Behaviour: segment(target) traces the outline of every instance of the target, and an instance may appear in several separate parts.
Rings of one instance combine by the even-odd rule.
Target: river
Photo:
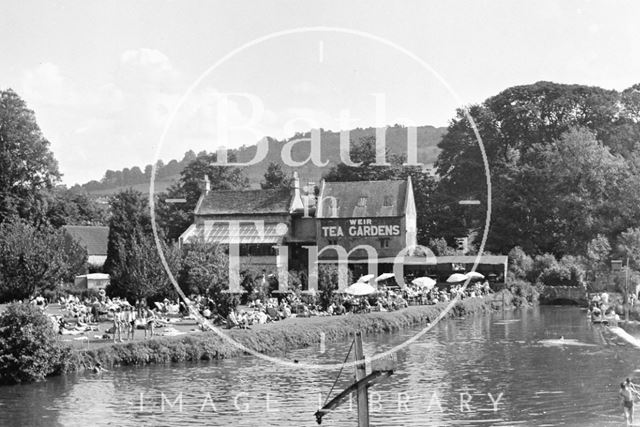
[[[617,395],[622,378],[640,376],[640,351],[621,341],[603,327],[589,324],[585,312],[577,307],[543,307],[443,321],[418,341],[398,353],[395,373],[386,381],[370,389],[371,426],[546,425],[622,425],[623,417]],[[316,426],[314,413],[333,385],[337,371],[292,369],[247,356],[222,361],[118,369],[98,375],[88,373],[50,379],[43,383],[0,388],[0,425],[86,426],[91,425],[135,426],[140,425],[177,426],[198,425],[251,426]],[[350,342],[327,343],[323,353],[319,347],[290,351],[285,357],[318,363],[342,362]],[[416,333],[420,327],[395,333],[364,336],[366,355],[393,347]],[[355,426],[357,418],[355,400],[350,408],[348,401],[343,408],[326,416],[323,426]],[[354,378],[352,368],[342,373],[334,390],[340,390]]]

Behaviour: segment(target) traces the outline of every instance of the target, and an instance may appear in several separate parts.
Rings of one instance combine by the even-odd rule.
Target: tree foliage
[[[67,234],[62,231],[45,226],[36,227],[17,218],[0,224],[0,301],[29,298],[46,289],[54,289],[64,282],[72,281],[75,275],[85,272],[87,256],[86,250]]]
[[[505,253],[517,245],[532,254],[552,253],[560,257],[567,253],[584,254],[593,236],[600,234],[611,238],[640,220],[640,214],[633,201],[638,199],[638,161],[636,156],[640,124],[638,88],[634,87],[621,93],[594,87],[539,82],[535,84],[510,88],[469,109],[481,137],[489,168],[492,187],[492,213],[487,250]],[[487,179],[482,153],[467,115],[460,109],[439,145],[442,150],[436,165],[441,179],[433,199],[437,207],[433,214],[437,234],[446,237],[470,225],[479,231],[483,227],[486,209],[464,209],[455,205],[455,199],[476,198],[486,207]]]
[[[14,383],[37,381],[44,380],[46,376],[64,370],[69,356],[69,349],[62,346],[57,342],[51,319],[38,308],[29,304],[16,303],[8,306],[0,316],[0,381]]]
[[[266,171],[264,175],[264,180],[261,184],[261,189],[271,189],[290,188],[291,184],[291,178],[283,171],[281,166],[279,163],[271,162],[268,166]]]
[[[45,216],[46,206],[43,199],[43,193],[54,185],[60,177],[57,164],[49,147],[50,143],[43,135],[37,124],[33,111],[28,109],[25,102],[11,89],[4,91],[0,91],[0,223],[11,216],[17,216],[35,222],[45,222]]]
[[[122,266],[123,261],[130,244],[135,241],[135,236],[148,236],[152,235],[152,231],[151,222],[147,199],[142,193],[132,190],[126,190],[115,195],[111,198],[110,203],[111,216],[109,223],[109,231],[107,253],[107,257],[104,267],[106,273],[112,274],[111,283],[115,288],[121,288],[125,286],[125,283],[119,283],[120,277],[118,274],[114,274],[116,269]]]
[[[118,261],[111,271],[112,279],[109,292],[132,300],[140,299],[157,300],[168,297],[175,297],[176,294],[169,276],[161,260],[156,243],[151,236],[142,234],[140,231],[136,231],[127,242],[120,240],[118,244]],[[181,253],[178,245],[161,242],[161,248],[168,266],[174,277],[178,275],[181,265]]]
[[[228,257],[223,247],[216,245],[212,245],[197,241],[190,244],[185,248],[180,279],[180,283],[182,288],[185,293],[190,294],[194,293],[202,295],[208,294],[211,298],[218,299],[228,283]]]

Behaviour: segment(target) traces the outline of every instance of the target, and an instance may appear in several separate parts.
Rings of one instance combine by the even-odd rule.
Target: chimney
[[[304,210],[304,205],[302,201],[300,190],[300,182],[299,177],[297,171],[293,171],[293,194],[290,212],[298,212]]]
[[[300,182],[299,177],[297,171],[294,171],[293,174],[293,183],[294,193],[294,197],[300,197]]]
[[[201,184],[201,190],[203,194],[203,195],[207,195],[209,191],[210,193],[211,188],[210,181],[208,177],[205,173],[204,178]]]

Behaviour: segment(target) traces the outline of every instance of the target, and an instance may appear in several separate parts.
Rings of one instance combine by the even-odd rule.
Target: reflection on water
[[[441,322],[428,334],[398,353],[397,370],[391,379],[370,389],[371,424],[380,426],[511,425],[620,425],[623,420],[617,396],[619,382],[640,368],[640,352],[626,345],[601,326],[592,326],[581,309],[562,307],[543,307],[514,313],[479,316]],[[327,396],[338,372],[286,368],[247,356],[242,358],[206,363],[119,369],[99,376],[89,374],[51,379],[45,383],[0,388],[0,425],[59,425],[68,426],[105,425],[124,426],[145,425],[316,426],[314,413]],[[328,343],[325,352],[312,348],[289,352],[286,357],[319,363],[342,362],[349,343]],[[390,335],[365,336],[365,353],[369,355],[393,347],[416,333],[418,329]],[[325,425],[356,426],[356,406],[354,401],[324,418]],[[334,390],[340,390],[354,379],[350,368],[344,371]]]

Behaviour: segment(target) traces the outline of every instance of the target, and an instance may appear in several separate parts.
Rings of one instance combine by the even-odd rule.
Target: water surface
[[[640,374],[640,351],[622,342],[603,327],[589,324],[585,311],[570,307],[541,307],[503,314],[481,315],[442,322],[418,341],[398,353],[396,371],[389,380],[371,388],[371,425],[392,426],[525,425],[621,425],[623,420],[617,394],[620,380]],[[247,356],[221,361],[118,369],[101,375],[85,374],[50,379],[45,383],[0,388],[0,425],[123,426],[152,425],[172,426],[201,425],[254,426],[316,426],[314,413],[333,385],[338,371],[292,369]],[[327,343],[324,353],[318,346],[287,353],[286,358],[320,363],[342,362],[350,342]],[[365,353],[370,354],[390,348],[415,334],[420,328],[394,333],[365,336]],[[323,426],[357,426],[356,400],[324,418]],[[335,387],[334,394],[353,380],[353,370],[343,371]]]

